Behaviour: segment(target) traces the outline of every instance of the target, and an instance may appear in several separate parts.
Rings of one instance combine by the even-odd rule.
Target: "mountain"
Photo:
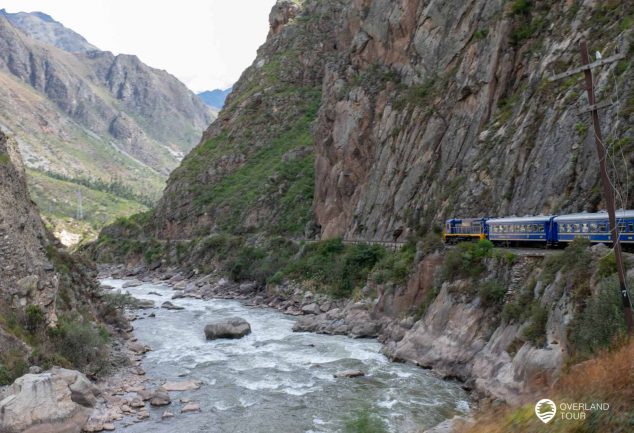
[[[196,94],[204,103],[213,108],[219,110],[223,108],[226,99],[233,89],[233,87],[224,90],[218,89],[211,91],[206,91]]]
[[[18,28],[28,35],[37,40],[46,44],[55,46],[63,50],[70,52],[84,52],[98,50],[98,48],[87,42],[85,38],[72,30],[67,28],[62,24],[56,21],[50,16],[41,12],[25,13],[27,12],[9,13],[4,9],[0,9],[0,14]]]
[[[0,124],[17,139],[27,167],[60,178],[109,184],[105,189],[114,190],[128,189],[144,203],[155,199],[163,187],[165,178],[198,139],[203,128],[207,127],[214,117],[213,113],[183,84],[167,72],[151,68],[132,55],[114,55],[109,52],[93,50],[72,53],[42,42],[26,34],[10,22],[4,15],[0,15]],[[37,14],[19,14],[23,28],[40,37],[51,26],[62,25]],[[46,177],[29,177],[45,193],[38,195],[61,201],[69,198],[56,196],[56,182]],[[88,218],[94,229],[101,225]],[[67,216],[72,219],[74,210]]]
[[[579,28],[587,29],[604,56],[626,51],[632,28],[617,23],[627,12],[623,4],[580,5],[569,3],[548,7],[546,2],[514,2],[474,0],[466,2],[393,2],[373,1],[345,4],[335,1],[308,1],[301,4],[280,0],[271,14],[271,33],[252,64],[236,84],[218,118],[204,134],[201,142],[172,174],[156,211],[156,222],[163,237],[192,236],[209,230],[254,231],[297,236],[314,232],[323,237],[377,240],[405,239],[412,233],[440,225],[450,215],[516,215],[593,210],[603,207],[597,161],[588,116],[578,112],[586,103],[581,76],[550,82],[548,76],[579,65]],[[612,149],[624,152],[627,167],[616,166],[615,174],[631,167],[633,102],[628,96],[632,78],[631,60],[625,59],[596,70],[598,99],[616,102],[599,113],[607,142],[621,143]]]

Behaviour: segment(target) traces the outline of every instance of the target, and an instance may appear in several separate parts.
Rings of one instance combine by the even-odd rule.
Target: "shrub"
[[[60,356],[66,359],[75,367],[93,374],[103,372],[108,352],[107,344],[109,340],[109,336],[106,330],[96,326],[92,323],[84,321],[80,316],[62,315],[56,328],[50,330],[49,335],[55,351]]]
[[[459,243],[456,248],[449,250],[446,255],[440,270],[442,281],[452,281],[459,277],[468,278],[466,277],[475,278],[482,274],[486,270],[484,260],[492,255],[493,244],[487,240],[481,240],[476,243],[467,242]]]
[[[7,385],[13,382],[17,378],[28,372],[28,365],[24,358],[23,352],[15,348],[9,349],[3,347],[0,353],[0,385]]]
[[[45,323],[45,314],[43,310],[37,305],[29,305],[26,310],[26,329],[32,334],[38,331]]]
[[[535,301],[531,308],[530,324],[523,330],[522,337],[536,347],[542,347],[546,342],[546,328],[548,317],[548,310]]]
[[[617,272],[616,262],[616,258],[614,252],[610,250],[610,253],[599,260],[597,272],[599,277],[608,277]]]
[[[601,350],[608,347],[612,342],[625,334],[625,329],[619,283],[617,277],[612,277],[601,281],[598,293],[587,300],[585,307],[575,318],[572,323],[570,339],[574,346],[578,356],[587,357],[596,354]]]
[[[489,280],[481,284],[478,291],[482,306],[486,308],[500,304],[503,300],[505,296],[507,291],[506,287],[499,282],[500,281],[493,279],[495,280]]]
[[[589,283],[593,270],[593,262],[592,255],[589,248],[591,244],[589,240],[581,238],[575,238],[566,248],[563,252],[547,256],[544,260],[544,268],[541,278],[544,283],[549,284],[554,280],[558,271],[563,272],[571,280],[574,292],[578,294],[587,294],[589,287]]]

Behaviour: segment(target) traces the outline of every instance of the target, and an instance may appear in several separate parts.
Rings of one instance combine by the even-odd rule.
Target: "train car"
[[[601,243],[612,244],[612,239],[609,222],[608,214],[606,211],[597,213],[581,213],[557,216],[554,220],[556,227],[558,243],[568,243],[579,237],[588,239],[593,243]],[[616,218],[619,229],[619,239],[622,244],[627,245],[634,245],[634,210],[621,210],[616,212]]]
[[[487,227],[485,218],[473,218],[457,219],[453,218],[446,221],[443,233],[443,240],[447,243],[455,243],[460,241],[477,240],[487,239]]]
[[[485,220],[488,227],[488,239],[497,244],[512,244],[519,243],[523,244],[536,243],[542,244],[548,246],[556,244],[556,235],[555,224],[553,221],[555,217],[551,216],[519,217],[512,217],[491,219]]]

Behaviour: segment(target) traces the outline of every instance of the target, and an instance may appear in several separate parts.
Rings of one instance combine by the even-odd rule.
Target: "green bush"
[[[614,252],[610,250],[610,253],[599,260],[597,272],[599,277],[608,277],[617,272],[616,259]]]
[[[589,282],[594,269],[592,255],[589,248],[591,244],[589,240],[582,238],[575,238],[566,248],[563,252],[547,256],[544,260],[544,269],[541,276],[542,281],[546,284],[550,284],[555,278],[556,274],[560,271],[570,278],[573,287],[573,291],[578,294],[587,294],[589,287]]]
[[[492,256],[493,244],[487,240],[481,240],[476,243],[468,242],[459,243],[456,247],[449,250],[445,256],[440,272],[442,281],[452,281],[458,278],[476,278],[482,274],[486,269],[484,260]]]
[[[29,305],[26,310],[26,329],[32,334],[36,332],[44,325],[46,320],[44,311],[37,305]]]
[[[579,357],[589,357],[596,354],[602,349],[609,347],[613,341],[625,335],[625,328],[619,282],[617,278],[613,277],[602,280],[597,294],[587,299],[585,307],[581,312],[577,314],[571,325],[570,339]]]
[[[108,349],[109,335],[105,329],[98,327],[92,323],[84,321],[81,316],[67,315],[61,315],[57,327],[49,331],[49,335],[54,349],[57,354],[67,360],[75,367],[83,371],[95,374],[104,371],[108,354]]]
[[[536,347],[542,347],[546,342],[546,328],[548,317],[548,310],[536,301],[532,306],[530,312],[531,310],[530,324],[523,330],[522,337]]]
[[[497,280],[489,280],[481,284],[479,288],[478,294],[480,298],[482,306],[486,308],[501,304],[505,296],[507,291],[506,287]]]
[[[527,319],[531,313],[531,309],[528,307],[532,304],[534,296],[534,290],[536,282],[533,278],[528,285],[522,288],[517,296],[509,302],[504,305],[502,312],[502,321],[509,323],[514,322],[521,322]]]
[[[0,353],[0,386],[10,384],[17,378],[28,372],[28,364],[24,358],[23,353],[19,350],[14,348],[8,349],[3,347]]]

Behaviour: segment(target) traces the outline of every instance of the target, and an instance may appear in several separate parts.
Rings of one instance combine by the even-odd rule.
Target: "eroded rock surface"
[[[39,374],[28,374],[19,378],[8,388],[4,398],[0,403],[0,430],[4,433],[29,433],[33,432],[68,433],[80,432],[87,421],[99,395],[98,389],[82,374],[76,371],[56,368],[51,371]]]

